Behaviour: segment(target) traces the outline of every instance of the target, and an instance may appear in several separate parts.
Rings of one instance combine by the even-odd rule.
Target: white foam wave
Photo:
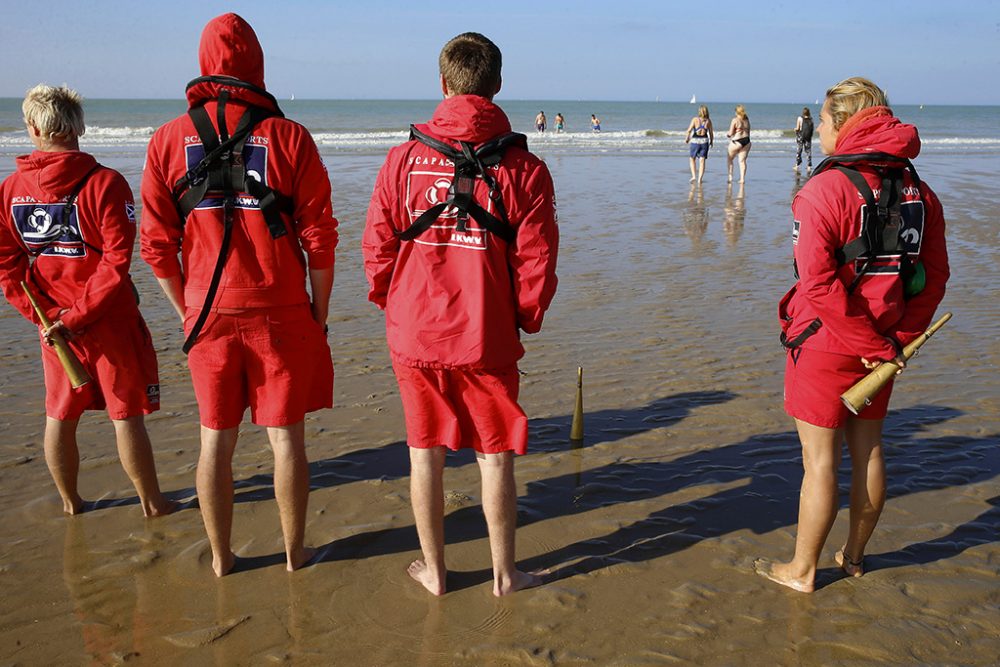
[[[686,132],[666,129],[643,129],[635,130],[574,131],[560,133],[549,131],[544,133],[526,132],[531,149],[557,152],[602,151],[610,150],[643,152],[659,150],[674,152],[687,149],[683,142]],[[373,130],[348,132],[320,131],[313,133],[316,144],[327,150],[342,150],[348,152],[384,151],[407,140],[408,134],[405,130]],[[117,127],[89,126],[80,143],[84,151],[103,147],[144,149],[155,129],[149,126],[123,126]],[[942,151],[965,148],[976,150],[1000,150],[1000,137],[925,137],[921,139],[924,149]],[[794,145],[794,138],[788,129],[754,129],[751,135],[754,144],[768,151],[781,150]],[[0,146],[18,150],[31,150],[31,144],[25,132],[19,131],[0,132]],[[727,142],[724,134],[716,133],[717,147]]]

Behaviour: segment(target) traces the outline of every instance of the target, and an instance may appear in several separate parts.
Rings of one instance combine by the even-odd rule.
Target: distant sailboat
[[[295,100],[295,96],[294,93],[290,95],[290,101],[294,101]]]
[[[696,101],[696,96],[693,94],[690,100],[690,104],[696,104],[697,100]]]

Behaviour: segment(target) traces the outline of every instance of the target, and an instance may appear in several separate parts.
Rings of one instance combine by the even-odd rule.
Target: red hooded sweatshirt
[[[395,362],[411,366],[468,369],[499,369],[515,364],[524,354],[518,332],[537,333],[555,292],[558,231],[552,179],[544,163],[522,147],[509,147],[494,172],[516,238],[510,245],[469,219],[467,233],[456,232],[456,217],[446,211],[431,228],[412,241],[402,241],[395,235],[409,226],[425,210],[446,199],[454,174],[453,164],[436,151],[414,140],[391,149],[379,174],[368,211],[363,250],[370,300],[385,310],[388,346]],[[484,97],[463,94],[443,100],[428,124],[417,127],[424,133],[457,146],[457,140],[479,145],[512,129],[504,111]],[[475,201],[495,215],[484,181],[477,179],[474,191]]]
[[[93,156],[79,151],[49,152],[36,151],[16,159],[17,170],[0,185],[0,282],[7,300],[32,322],[40,324],[19,283],[27,279],[50,319],[54,321],[62,309],[70,309],[60,317],[69,330],[79,332],[102,316],[136,316],[138,311],[128,275],[136,232],[133,195],[125,179],[117,172],[108,168],[92,169],[98,164]],[[63,219],[65,200],[90,171],[67,220]],[[29,256],[37,253],[36,260],[30,265]]]
[[[841,172],[831,169],[812,177],[792,200],[794,256],[800,280],[784,298],[778,314],[788,339],[793,339],[817,317],[823,325],[802,344],[806,348],[878,360],[890,360],[898,354],[889,337],[904,346],[925,331],[944,295],[949,273],[945,236],[945,223],[940,202],[926,183],[917,188],[909,173],[905,173],[901,208],[910,262],[921,261],[926,272],[926,287],[917,295],[905,300],[899,272],[899,257],[892,258],[877,270],[869,269],[850,296],[847,291],[859,268],[853,261],[839,267],[834,253],[861,234],[862,198],[855,186]],[[884,153],[913,160],[919,152],[920,142],[916,127],[898,121],[887,107],[873,107],[855,114],[840,129],[835,152],[839,154]],[[854,163],[877,196],[881,184],[873,163]]]
[[[254,199],[241,192],[235,212],[231,246],[213,308],[250,308],[307,304],[305,252],[310,269],[331,268],[338,237],[332,212],[330,180],[313,139],[303,126],[278,116],[261,121],[251,133],[244,150],[244,163],[261,177],[262,183],[292,200],[292,214],[281,213],[290,234],[274,240]],[[222,241],[222,208],[205,200],[182,222],[171,191],[175,183],[205,154],[201,142],[187,113],[156,130],[149,145],[142,183],[141,255],[159,279],[183,275],[186,306],[200,308],[205,299]],[[225,14],[209,22],[202,35],[199,56],[202,76],[228,76],[264,89],[262,49],[252,28],[236,14]],[[226,125],[231,133],[249,104],[275,109],[273,99],[246,88],[205,81],[190,86],[187,93],[190,107],[202,103],[217,130],[216,98],[224,88],[231,94],[226,109]]]

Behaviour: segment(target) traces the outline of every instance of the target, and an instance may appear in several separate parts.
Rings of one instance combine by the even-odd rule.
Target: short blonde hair
[[[501,81],[502,56],[498,47],[481,33],[467,32],[454,37],[443,48],[439,57],[439,69],[450,92],[454,94],[473,94],[492,99],[499,88]]]
[[[738,116],[742,119],[747,119],[747,114],[745,108],[743,104],[737,104],[735,108],[735,112],[737,116]]]
[[[22,110],[25,123],[38,129],[47,140],[71,140],[83,135],[85,131],[84,114],[82,106],[82,95],[66,86],[55,87],[40,84],[27,91],[22,106]]]
[[[701,105],[698,110],[698,117],[705,119],[710,119],[708,107],[705,105]]]
[[[833,128],[840,129],[848,119],[863,109],[879,106],[888,106],[889,103],[884,91],[871,81],[862,77],[851,77],[840,82],[826,91],[826,99],[829,114],[833,122]]]

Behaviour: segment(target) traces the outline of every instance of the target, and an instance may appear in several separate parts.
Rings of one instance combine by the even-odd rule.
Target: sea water
[[[530,148],[540,154],[654,153],[687,155],[684,139],[687,127],[700,105],[671,102],[615,102],[499,100],[498,104],[507,112],[514,130],[528,134]],[[284,114],[308,127],[324,154],[345,153],[380,154],[406,139],[409,123],[425,122],[432,114],[439,100],[283,100],[279,102]],[[156,127],[186,111],[184,100],[122,100],[96,99],[85,101],[87,132],[81,140],[81,149],[98,154],[141,155]],[[893,110],[904,121],[918,126],[924,153],[965,154],[1000,154],[1000,106],[897,106]],[[785,156],[794,149],[794,126],[803,104],[747,104],[755,155]],[[19,99],[0,98],[0,157],[30,151],[30,144],[24,131]],[[723,145],[735,102],[708,102],[718,145]],[[545,111],[550,130],[539,134],[533,127],[537,112]],[[554,119],[558,112],[565,117],[565,132],[556,133]],[[603,121],[600,134],[590,129],[591,113]],[[818,121],[820,105],[810,104],[814,118]]]

